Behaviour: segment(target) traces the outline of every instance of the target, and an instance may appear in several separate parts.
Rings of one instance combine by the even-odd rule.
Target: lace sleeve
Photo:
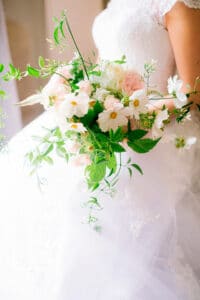
[[[160,1],[160,6],[159,13],[160,23],[164,25],[164,17],[166,13],[170,11],[172,7],[177,3],[175,2],[182,2],[187,6],[191,8],[200,9],[200,0],[163,0],[165,1]]]

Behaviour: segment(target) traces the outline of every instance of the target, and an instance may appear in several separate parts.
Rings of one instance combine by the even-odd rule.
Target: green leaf
[[[59,27],[62,37],[65,38],[64,29],[63,31],[64,20],[62,20],[59,25]]]
[[[54,146],[55,145],[51,144],[44,153],[43,156],[47,156],[49,153],[53,151],[54,147]]]
[[[131,166],[137,170],[142,176],[143,174],[143,172],[140,166],[136,164],[131,164]]]
[[[6,97],[6,92],[2,90],[0,90],[0,98],[3,99]]]
[[[132,141],[143,138],[147,133],[147,131],[139,129],[135,129],[137,130],[134,130],[128,133],[128,138],[131,142]]]
[[[45,59],[41,56],[40,55],[38,59],[38,63],[41,69],[42,68],[45,66]]]
[[[0,64],[0,73],[3,72],[4,68],[4,65],[2,64]]]
[[[116,143],[111,143],[112,150],[115,152],[120,153],[125,152],[125,150],[120,144]]]
[[[132,176],[132,169],[130,168],[128,168],[129,174],[131,178]]]
[[[114,154],[110,156],[110,158],[107,163],[107,167],[111,170],[112,170],[113,173],[115,173],[117,168],[117,162],[116,157]]]
[[[102,208],[97,198],[95,197],[91,197],[85,204],[85,205],[90,207],[91,208],[101,209]]]
[[[14,64],[9,64],[10,72],[14,77],[17,71],[17,69],[12,65]]]
[[[91,126],[96,120],[100,112],[102,112],[103,109],[101,104],[97,101],[94,105],[94,106],[91,110],[90,108],[88,112],[83,118],[82,116],[81,121],[85,127]]]
[[[113,142],[121,142],[123,140],[124,136],[124,134],[121,127],[119,127],[116,131],[110,130],[109,134],[110,136],[110,140]]]
[[[88,74],[90,75],[99,76],[100,77],[102,73],[101,71],[89,71]]]
[[[87,171],[89,175],[89,182],[96,183],[100,182],[105,177],[106,173],[106,163],[105,161],[97,164],[93,164],[87,167]]]
[[[27,71],[29,75],[35,77],[39,77],[40,75],[40,73],[38,69],[34,68],[29,65],[27,67]]]
[[[120,60],[115,60],[114,63],[121,64],[125,64],[126,62],[126,57],[124,54]]]
[[[59,27],[58,26],[54,29],[53,36],[54,40],[56,45],[59,45]]]
[[[43,157],[44,161],[51,165],[53,164],[53,159],[51,157],[47,156]]]
[[[146,153],[148,152],[155,147],[160,140],[160,138],[155,140],[149,139],[145,139],[130,141],[128,142],[128,146],[133,150],[138,153]]]

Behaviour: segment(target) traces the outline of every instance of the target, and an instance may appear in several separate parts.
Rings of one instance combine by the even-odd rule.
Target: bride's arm
[[[165,15],[165,24],[168,31],[176,62],[177,67],[180,77],[185,83],[184,91],[187,92],[186,84],[188,84],[193,88],[195,83],[195,79],[200,75],[200,9],[192,9],[188,7],[184,4],[179,2]],[[167,100],[159,104],[160,108],[164,103],[169,109],[173,109],[173,101]],[[200,94],[191,96],[190,100],[200,104]],[[199,83],[196,89],[200,91],[200,85]]]

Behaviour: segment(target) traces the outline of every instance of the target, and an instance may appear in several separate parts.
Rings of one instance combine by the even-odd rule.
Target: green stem
[[[115,180],[119,175],[121,171],[122,167],[122,155],[120,152],[119,157],[120,161],[119,162],[119,167],[117,172],[111,182],[112,185],[112,182],[116,181]]]
[[[71,28],[69,24],[68,19],[66,15],[67,14],[64,14],[65,22],[69,33],[71,37],[75,47],[78,53],[82,63],[83,67],[84,70],[87,77],[88,80],[89,78],[89,77],[85,63],[82,55],[77,44],[73,34]]]
[[[66,82],[68,80],[65,76],[57,72],[53,73],[57,75],[58,75],[64,79]]]

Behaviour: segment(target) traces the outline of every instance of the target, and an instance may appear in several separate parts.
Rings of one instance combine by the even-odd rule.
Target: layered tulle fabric
[[[61,300],[92,299],[102,300],[115,299],[135,299],[148,300],[163,299],[198,300],[200,293],[200,262],[199,258],[200,248],[199,234],[200,222],[200,189],[199,178],[200,168],[198,163],[200,154],[198,143],[189,150],[178,151],[172,143],[164,144],[160,143],[156,149],[145,155],[134,154],[130,149],[123,157],[124,162],[130,157],[144,169],[143,177],[135,172],[130,180],[128,172],[124,169],[120,177],[117,191],[113,199],[101,194],[103,209],[97,212],[101,231],[97,232],[84,222],[88,212],[82,205],[89,197],[84,181],[83,168],[72,166],[55,157],[55,166],[46,166],[39,170],[38,177],[27,177],[29,169],[24,160],[24,155],[33,145],[30,138],[33,134],[40,134],[42,126],[53,126],[51,113],[46,113],[23,131],[9,144],[5,153],[1,155],[1,198],[0,202],[1,242],[0,296],[4,299],[57,299]],[[173,131],[200,135],[198,115],[193,114],[193,121],[188,121],[180,128],[173,126]],[[172,130],[172,125],[168,130]]]

